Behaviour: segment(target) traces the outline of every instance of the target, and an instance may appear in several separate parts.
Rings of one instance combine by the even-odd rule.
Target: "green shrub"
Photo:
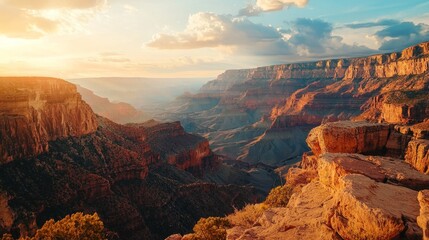
[[[191,239],[196,240],[225,240],[227,235],[226,230],[226,229],[231,227],[231,225],[227,218],[213,217],[209,217],[207,218],[201,218],[194,227],[193,229],[194,233],[191,238]]]
[[[286,185],[282,185],[284,186],[279,186],[271,190],[264,203],[270,207],[286,207],[292,194],[292,189],[288,186]]]

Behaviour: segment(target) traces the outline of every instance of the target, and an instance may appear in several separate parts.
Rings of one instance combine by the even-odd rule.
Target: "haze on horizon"
[[[130,77],[214,77],[226,69],[248,68],[265,65],[339,57],[348,57],[395,51],[416,43],[429,40],[429,2],[424,0],[372,0],[350,1],[316,0],[210,0],[203,1],[191,0],[174,1],[170,0],[150,1],[146,0],[0,0],[0,75],[35,75],[72,78],[111,76]]]

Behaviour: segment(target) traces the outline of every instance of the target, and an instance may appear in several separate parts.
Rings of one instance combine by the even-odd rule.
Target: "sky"
[[[187,77],[214,77],[227,69],[249,68],[268,65],[321,59],[358,56],[395,51],[420,42],[429,40],[429,0],[348,0],[344,1],[332,0],[57,0],[0,0],[0,75],[7,76],[15,75],[46,76],[65,78],[100,77],[166,77],[170,78]]]

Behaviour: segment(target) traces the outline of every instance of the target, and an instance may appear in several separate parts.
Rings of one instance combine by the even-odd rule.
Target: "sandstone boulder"
[[[384,151],[388,140],[390,129],[389,125],[385,124],[378,124],[360,121],[361,122],[345,121],[339,121],[341,122],[336,122],[324,124],[311,130],[307,138],[307,143],[314,154],[318,156],[323,153],[361,153],[365,154],[374,153],[380,153]]]
[[[419,213],[419,209],[417,199],[417,192],[403,187],[377,182],[360,174],[351,174],[340,178],[340,185],[336,195],[336,206],[330,221],[333,229],[344,239],[391,239],[398,238],[403,234],[409,233],[409,237],[416,238],[422,235],[416,224],[416,219]]]
[[[429,140],[424,140],[418,139],[420,140],[414,140],[409,142],[405,158],[406,161],[419,171],[425,174],[429,174]]]

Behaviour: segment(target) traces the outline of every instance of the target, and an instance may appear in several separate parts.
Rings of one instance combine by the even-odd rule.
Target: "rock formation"
[[[97,128],[97,122],[94,114],[91,109],[81,98],[74,85],[62,80],[50,78],[20,78],[2,77],[0,80],[0,134],[1,138],[0,151],[0,164],[6,163],[16,159],[33,156],[48,151],[48,142],[64,137],[72,136],[76,137],[95,132]]]
[[[389,125],[385,124],[376,124],[364,122],[357,122],[343,121],[341,122],[327,123],[311,130],[307,138],[307,142],[312,151],[315,155],[319,155],[322,153],[369,153],[381,152],[385,149],[390,133]]]
[[[75,212],[98,212],[105,225],[109,230],[117,233],[121,239],[161,239],[175,232],[187,233],[200,217],[211,215],[222,215],[233,211],[235,207],[257,200],[259,196],[252,187],[215,184],[203,179],[217,165],[217,158],[210,150],[207,139],[186,133],[178,122],[170,123],[159,123],[154,121],[138,124],[121,125],[94,114],[89,106],[83,102],[74,85],[58,79],[32,78],[2,78],[0,86],[0,108],[1,116],[0,129],[2,158],[0,168],[0,235],[6,232],[12,233],[15,237],[32,235],[38,227],[51,218],[58,219]]]
[[[405,158],[406,161],[422,173],[429,174],[428,167],[429,169],[429,140],[417,139],[419,140],[414,140],[410,142],[409,142]]]
[[[204,138],[199,136],[186,133],[179,121],[172,123],[161,123],[154,125],[153,124],[149,125],[147,123],[139,124],[133,124],[127,125],[141,128],[144,132],[146,137],[145,141],[149,144],[151,150],[160,155],[162,161],[175,166],[177,169],[186,170],[200,176],[204,175],[204,170],[217,164],[218,164],[217,158],[210,149],[209,142]]]
[[[429,176],[422,173],[407,162],[397,156],[393,157],[380,156],[387,153],[379,150],[389,145],[389,131],[397,131],[392,127],[386,124],[379,124],[360,122],[338,122],[325,124],[312,130],[307,140],[313,153],[306,153],[298,167],[289,168],[286,185],[292,190],[292,194],[286,207],[267,207],[256,221],[247,225],[234,225],[227,229],[227,239],[412,239],[425,239],[429,238],[428,229],[428,196]],[[423,141],[413,139],[408,144],[408,150],[401,149],[409,154],[410,148],[415,150],[416,141]],[[176,239],[186,239],[186,234],[183,238],[176,235]]]
[[[418,198],[420,205],[420,214],[417,219],[417,221],[418,225],[422,228],[423,232],[423,239],[425,240],[429,239],[429,229],[428,221],[429,213],[428,209],[429,201],[429,190],[425,190],[420,192],[419,191]]]
[[[310,129],[323,123],[354,118],[362,120],[400,124],[413,124],[422,122],[429,116],[428,87],[429,41],[405,49],[401,52],[375,55],[370,57],[328,60],[307,63],[285,64],[241,70],[229,70],[222,74],[215,80],[208,82],[195,96],[189,95],[176,102],[177,106],[170,109],[173,113],[160,115],[164,119],[181,121],[187,130],[207,137],[216,153],[239,159],[251,163],[261,162],[273,166],[281,166],[295,161],[308,149],[305,144],[305,139]]]

